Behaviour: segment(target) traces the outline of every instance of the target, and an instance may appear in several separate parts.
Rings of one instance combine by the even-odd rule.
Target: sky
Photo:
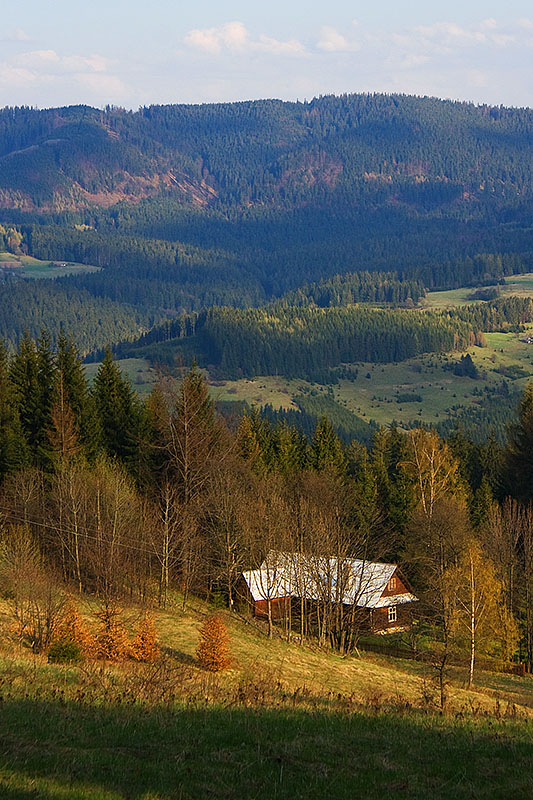
[[[4,4],[0,34],[0,106],[28,105],[42,108],[82,103],[100,107],[110,104],[134,109],[153,103],[202,103],[264,98],[302,100],[325,94],[352,92],[397,92],[511,106],[533,106],[533,4],[531,0],[409,0],[365,0],[267,0],[93,0],[81,3],[77,0],[21,0]]]

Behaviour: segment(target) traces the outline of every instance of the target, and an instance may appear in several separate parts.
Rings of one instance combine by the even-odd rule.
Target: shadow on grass
[[[185,665],[192,666],[198,666],[198,662],[192,655],[173,648],[168,646],[164,646],[160,649],[164,655],[169,656],[176,660],[178,662]]]
[[[529,723],[482,718],[464,720],[418,713],[316,713],[301,710],[200,707],[157,708],[127,705],[105,706],[9,699],[0,705],[0,797],[10,799],[35,797],[67,800],[116,800],[122,798],[141,800],[166,800],[172,798],[317,798],[379,798],[392,792],[399,797],[466,800],[472,798],[533,797],[531,766],[533,732]]]

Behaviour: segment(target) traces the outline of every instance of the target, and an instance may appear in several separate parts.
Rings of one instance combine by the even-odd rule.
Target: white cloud
[[[466,43],[481,42],[486,41],[487,36],[483,31],[474,29],[470,30],[462,27],[456,23],[443,21],[435,23],[429,26],[419,26],[415,28],[415,32],[426,38],[455,43]]]
[[[74,76],[75,80],[82,86],[89,89],[92,93],[108,98],[125,97],[128,93],[128,88],[118,76],[93,73],[91,74],[78,74]]]
[[[88,57],[78,56],[67,56],[61,59],[61,63],[65,69],[64,70],[78,72],[88,69],[96,73],[106,72],[111,63],[110,60],[102,56],[94,54]]]
[[[209,29],[194,29],[189,32],[184,39],[185,44],[192,48],[202,50],[207,53],[218,54],[221,50],[221,46],[220,39],[215,28]]]
[[[112,63],[110,60],[100,55],[95,54],[86,57],[77,55],[59,56],[55,50],[36,50],[22,53],[14,57],[13,62],[17,65],[26,68],[36,69],[44,73],[48,70],[60,73],[67,73],[82,72],[88,70],[91,72],[105,72]]]
[[[42,94],[43,90],[52,90],[58,94],[64,93],[71,94],[79,101],[81,87],[85,90],[84,95],[86,101],[103,103],[124,98],[129,92],[122,79],[108,71],[114,62],[98,54],[86,56],[76,55],[61,55],[51,49],[25,51],[0,62],[0,89],[6,91],[14,87],[20,91],[25,90],[33,90],[32,103],[36,93]]]
[[[218,27],[195,29],[188,32],[183,41],[189,47],[211,55],[218,55],[224,52],[228,52],[232,54],[240,54],[254,52],[262,52],[280,56],[300,56],[305,54],[306,50],[303,44],[297,40],[280,40],[261,34],[257,39],[253,39],[245,25],[239,21],[232,21]]]
[[[399,59],[394,59],[389,63],[394,63],[398,67],[405,69],[410,69],[418,67],[423,65],[429,62],[430,60],[429,56],[412,53],[404,56]]]
[[[39,78],[36,74],[29,70],[6,64],[0,64],[0,86],[12,86],[16,88],[21,88],[26,87],[34,83]]]
[[[12,43],[21,42],[25,42],[30,41],[29,35],[21,28],[17,28],[12,31],[4,33],[4,36],[0,37],[0,41],[7,42],[14,42]]]
[[[43,69],[43,70],[50,66],[59,64],[61,59],[54,50],[36,50],[19,54],[14,60],[15,63],[26,68]]]
[[[451,48],[461,47],[469,47],[473,45],[481,45],[503,47],[516,42],[524,36],[524,29],[528,29],[529,20],[525,19],[507,22],[503,25],[493,18],[488,18],[476,25],[468,27],[462,27],[454,22],[441,21],[428,26],[418,26],[407,34],[414,46],[426,43],[426,46],[435,45]],[[530,26],[533,28],[533,21]]]
[[[261,35],[258,41],[251,43],[251,48],[278,56],[299,56],[306,55],[306,50],[303,44],[297,40],[292,39],[283,41]]]
[[[353,45],[350,44],[345,37],[334,28],[325,25],[321,30],[320,35],[321,37],[317,44],[317,47],[322,50],[328,52],[340,52],[354,49]]]

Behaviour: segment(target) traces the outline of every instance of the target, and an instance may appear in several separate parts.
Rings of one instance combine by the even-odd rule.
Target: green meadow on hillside
[[[466,305],[475,302],[483,302],[470,299],[470,295],[474,294],[475,289],[471,287],[463,287],[455,289],[442,291],[429,292],[424,300],[427,307],[439,309]],[[513,296],[518,297],[533,297],[533,273],[525,273],[525,274],[509,276],[505,278],[505,284],[497,287],[500,297],[504,298]]]
[[[21,277],[32,279],[47,279],[100,271],[99,267],[70,262],[41,260],[31,256],[21,255],[17,255],[7,252],[0,252],[0,269],[7,264],[18,264],[19,267],[13,267],[13,272]]]
[[[285,409],[293,407],[295,397],[313,394],[317,397],[325,397],[366,420],[386,426],[394,420],[401,424],[408,424],[416,420],[428,424],[435,424],[455,417],[459,408],[479,408],[485,395],[502,391],[502,380],[506,383],[509,392],[521,391],[533,374],[533,345],[519,341],[527,334],[505,333],[490,333],[485,335],[486,347],[473,347],[463,353],[429,354],[398,363],[385,364],[357,363],[349,366],[357,370],[357,377],[351,380],[343,379],[329,387],[300,380],[289,381],[279,377],[267,376],[223,382],[212,389],[214,395],[224,400],[239,400],[260,406],[270,404],[276,409]],[[465,353],[469,353],[478,371],[478,376],[474,378],[454,374],[453,368]]]
[[[146,396],[150,393],[157,378],[157,372],[146,359],[130,358],[117,361],[123,374],[127,376],[135,390],[142,396]],[[84,367],[85,373],[89,382],[92,382],[101,362],[85,364]]]
[[[367,422],[373,421],[379,425],[387,425],[394,421],[401,425],[409,425],[416,421],[428,424],[436,424],[455,419],[462,409],[481,409],[486,398],[497,399],[503,393],[521,392],[533,373],[533,345],[519,340],[528,334],[522,333],[485,333],[486,347],[471,347],[463,353],[429,354],[398,363],[383,364],[361,363],[349,365],[355,377],[327,386],[299,379],[289,380],[279,376],[260,376],[235,380],[212,380],[209,386],[210,394],[215,400],[225,402],[242,402],[259,407],[270,405],[275,410],[291,410],[312,405],[312,413],[331,413],[332,401],[341,413],[350,412]],[[148,396],[157,378],[157,370],[144,358],[126,358],[117,362],[140,396]],[[470,355],[478,371],[476,378],[454,374],[454,366],[466,352]],[[99,368],[99,363],[85,365],[86,374],[90,380]]]
[[[195,660],[198,631],[210,608],[197,600],[183,612],[180,605],[154,614],[164,655],[154,664],[87,662],[79,666],[53,665],[18,644],[9,630],[9,608],[4,602],[0,608],[0,796],[13,800],[35,798],[87,800],[216,798],[377,797],[390,792],[410,798],[491,798],[528,797],[533,791],[530,763],[533,740],[533,678],[478,672],[475,689],[464,690],[465,670],[457,668],[450,673],[449,708],[443,715],[435,707],[432,668],[424,664],[368,654],[346,657],[310,646],[269,638],[248,619],[223,615],[229,630],[233,663],[228,671],[214,675],[201,671]],[[140,611],[130,606],[125,612],[132,620]]]

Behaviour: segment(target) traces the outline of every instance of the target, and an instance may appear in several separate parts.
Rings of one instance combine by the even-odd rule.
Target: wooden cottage
[[[287,617],[291,603],[294,609],[303,598],[308,604],[340,603],[348,610],[357,610],[361,626],[375,632],[390,632],[404,629],[410,625],[413,604],[418,600],[399,571],[397,565],[346,558],[322,558],[293,553],[271,553],[258,569],[243,572],[237,593],[251,605],[255,618],[279,620]]]

